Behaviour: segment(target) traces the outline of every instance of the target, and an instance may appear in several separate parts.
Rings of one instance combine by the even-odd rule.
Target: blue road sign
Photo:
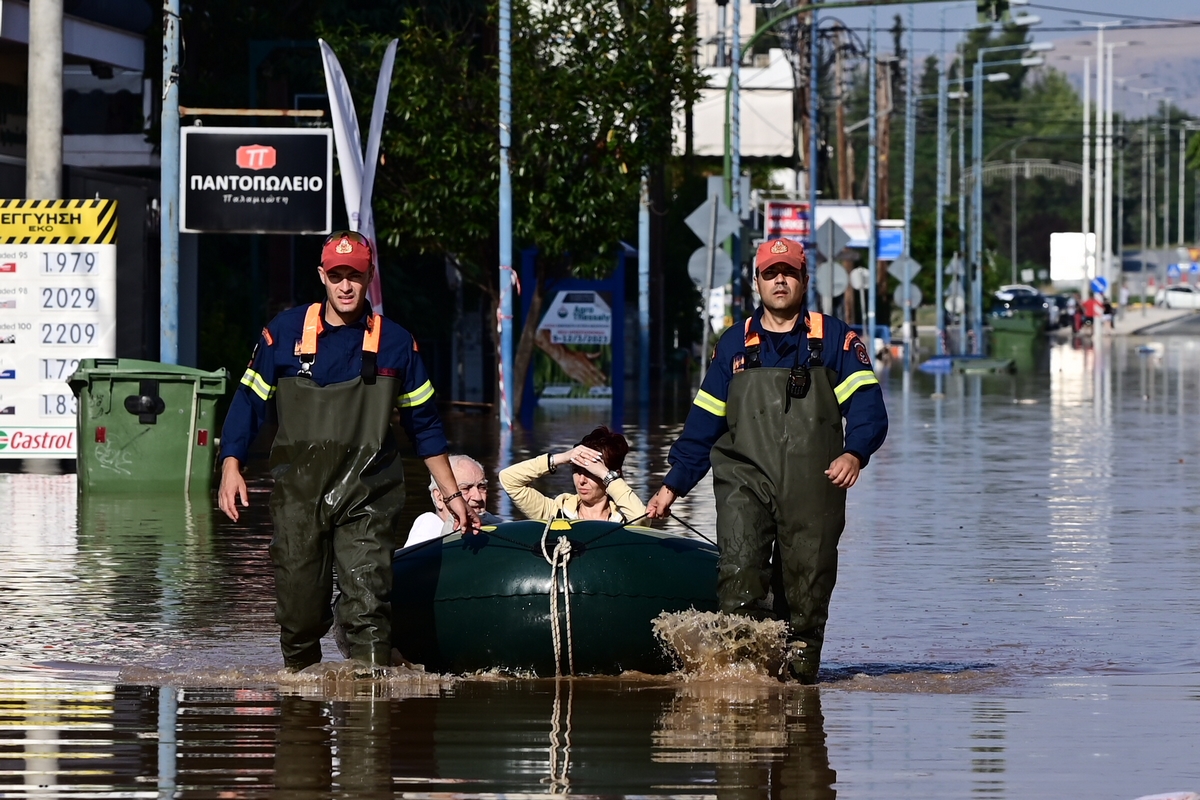
[[[1180,264],[1176,263],[1172,263],[1167,266],[1166,274],[1170,277],[1175,278],[1181,276],[1181,269]]]
[[[1097,277],[1092,280],[1090,285],[1093,292],[1098,294],[1102,294],[1106,292],[1109,286],[1109,283],[1107,279],[1103,277]]]
[[[877,232],[877,259],[882,260],[895,260],[901,257],[904,251],[904,236],[905,232],[903,228],[890,228],[878,227]]]

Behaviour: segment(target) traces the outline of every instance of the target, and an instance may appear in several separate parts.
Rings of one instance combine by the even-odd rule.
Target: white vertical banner
[[[346,77],[336,56],[327,42],[319,39],[332,118],[337,157],[342,177],[343,193],[351,229],[361,233],[371,241],[376,270],[367,294],[375,313],[383,313],[382,296],[375,230],[371,202],[383,125],[398,39],[393,39],[386,49],[376,87],[365,157],[356,113]]]

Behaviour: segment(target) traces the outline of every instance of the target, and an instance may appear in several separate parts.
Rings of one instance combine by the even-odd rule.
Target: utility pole
[[[1082,231],[1084,238],[1084,273],[1081,290],[1081,301],[1090,296],[1088,268],[1088,235],[1090,231],[1090,184],[1091,134],[1090,130],[1091,110],[1090,87],[1090,58],[1085,56],[1083,75],[1083,116],[1082,191]]]
[[[1162,240],[1164,249],[1170,246],[1170,187],[1169,183],[1170,173],[1170,107],[1164,102],[1164,121],[1163,125],[1164,137],[1163,170],[1164,176],[1162,214],[1163,222],[1163,235]]]
[[[811,12],[810,26],[809,135],[808,161],[809,235],[815,251],[816,240],[819,173],[818,159],[819,135],[819,104],[820,100],[819,85],[819,27],[818,12],[815,7]],[[815,281],[810,281],[809,300],[814,299],[813,288]],[[836,253],[828,253],[824,256],[833,264]],[[833,297],[829,297],[828,306],[832,310]]]
[[[906,80],[905,115],[906,119],[905,144],[904,205],[905,225],[903,254],[905,258],[904,282],[903,337],[905,345],[905,366],[911,365],[911,350],[913,339],[913,312],[911,300],[911,277],[910,273],[911,257],[913,184],[914,180],[916,127],[914,86],[915,56],[914,30],[915,26],[914,6],[908,5],[908,60]]]
[[[1156,158],[1157,132],[1149,133],[1149,125],[1147,121],[1147,128],[1149,139],[1148,167],[1150,186],[1148,216],[1150,228],[1150,247],[1152,251],[1158,249],[1157,226],[1158,215],[1157,206],[1157,191]]]
[[[967,353],[966,340],[966,323],[967,299],[970,287],[970,270],[967,258],[967,238],[965,136],[965,103],[966,95],[965,56],[960,43],[958,52],[959,74],[958,133],[958,200],[959,246],[957,251],[961,273],[959,277],[962,292],[963,308],[958,314],[959,329],[958,350],[961,354]]]
[[[1116,228],[1117,232],[1117,274],[1123,283],[1126,221],[1125,164],[1124,154],[1126,143],[1124,137],[1124,119],[1122,119],[1118,127],[1117,136],[1122,146],[1117,149],[1118,157],[1118,177],[1117,181],[1118,193],[1118,202]]]
[[[1095,257],[1092,278],[1103,275],[1103,247],[1105,220],[1104,213],[1104,148],[1105,84],[1104,27],[1100,26],[1097,31],[1097,46],[1095,84],[1096,109],[1095,114],[1095,159],[1093,199],[1094,203]]]
[[[939,53],[938,77],[937,120],[936,229],[937,236],[936,241],[935,303],[936,319],[935,354],[945,355],[944,260],[944,222],[947,181],[946,170],[946,128],[947,76],[943,30],[942,48]]]
[[[1113,94],[1113,68],[1115,43],[1107,45],[1104,90],[1105,98],[1104,133],[1104,189],[1103,194],[1104,268],[1103,275],[1112,286],[1117,276],[1113,269]]]
[[[734,313],[737,314],[740,301],[742,199],[741,195],[740,158],[740,69],[742,57],[740,32],[741,18],[741,0],[733,0],[733,20],[731,40],[731,69],[730,80],[732,84],[731,103],[731,173],[728,184],[731,195],[728,199],[734,216],[738,221],[738,229],[732,237],[730,251],[733,263],[732,288]]]
[[[63,20],[63,0],[34,0],[29,5],[28,86],[27,115],[26,184],[25,196],[29,199],[58,199],[62,198]]]
[[[511,50],[511,0],[499,0],[499,215],[499,282],[500,304],[497,331],[500,340],[501,362],[499,380],[499,420],[502,431],[511,429],[514,413],[511,404],[513,396],[512,299],[513,276],[512,233],[513,228],[510,165],[512,114],[511,79],[512,73]]]
[[[850,162],[848,151],[848,139],[845,129],[845,85],[843,40],[844,32],[840,26],[835,30],[835,81],[837,89],[837,101],[835,114],[836,144],[838,155],[838,199],[848,200],[853,198],[853,168]]]
[[[1185,243],[1185,199],[1186,135],[1187,125],[1181,122],[1179,133],[1179,181],[1178,206],[1178,246],[1183,247]]]
[[[178,364],[179,284],[179,194],[180,148],[179,75],[181,32],[181,0],[163,0],[164,43],[163,47],[161,131],[160,238],[160,362]]]
[[[1010,150],[1011,173],[1010,196],[1010,251],[1011,283],[1017,284],[1017,204],[1016,195],[1017,187],[1016,146]]]
[[[872,9],[868,36],[869,40],[868,75],[869,82],[868,115],[868,200],[870,219],[868,254],[869,284],[865,331],[873,353],[876,325],[877,277],[877,252],[876,229],[877,207],[877,85],[878,81],[877,66],[876,11]]]

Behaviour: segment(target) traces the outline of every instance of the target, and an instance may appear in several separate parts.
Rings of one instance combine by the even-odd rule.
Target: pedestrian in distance
[[[546,520],[561,516],[571,519],[609,520],[630,523],[643,517],[646,512],[645,506],[623,477],[622,467],[629,448],[625,437],[600,425],[581,440],[580,445],[561,453],[547,453],[508,467],[499,474],[500,483],[517,508],[530,519]],[[575,492],[559,494],[551,499],[530,486],[534,481],[570,464]]]
[[[249,449],[273,402],[279,424],[269,459],[274,482],[269,505],[275,531],[269,548],[275,572],[276,613],[285,668],[295,672],[322,660],[320,640],[332,625],[331,598],[335,563],[341,595],[337,613],[359,671],[368,677],[391,663],[391,626],[392,554],[402,536],[396,528],[405,497],[402,462],[390,426],[393,409],[399,408],[400,422],[436,482],[459,530],[477,533],[480,519],[462,497],[447,457],[447,442],[433,399],[434,392],[412,335],[400,325],[371,311],[366,297],[374,269],[370,241],[356,232],[332,233],[323,244],[318,276],[325,289],[325,301],[283,311],[264,328],[228,412],[221,438],[221,480],[218,495],[220,509],[236,523],[249,498],[241,470]]]
[[[817,681],[829,605],[836,578],[837,547],[845,522],[846,493],[885,439],[888,423],[882,392],[865,344],[843,321],[804,309],[809,279],[805,251],[799,242],[783,238],[764,242],[756,252],[755,281],[763,303],[744,323],[723,333],[680,436],[667,456],[671,467],[646,512],[651,519],[668,516],[672,502],[694,488],[711,466],[717,513],[718,574],[717,589],[721,612],[789,621],[792,636],[805,646],[786,666],[789,677],[807,685]]]

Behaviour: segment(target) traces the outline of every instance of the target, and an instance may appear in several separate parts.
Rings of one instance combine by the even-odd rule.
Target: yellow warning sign
[[[0,244],[115,244],[117,224],[116,200],[41,200],[8,199],[0,201]]]

